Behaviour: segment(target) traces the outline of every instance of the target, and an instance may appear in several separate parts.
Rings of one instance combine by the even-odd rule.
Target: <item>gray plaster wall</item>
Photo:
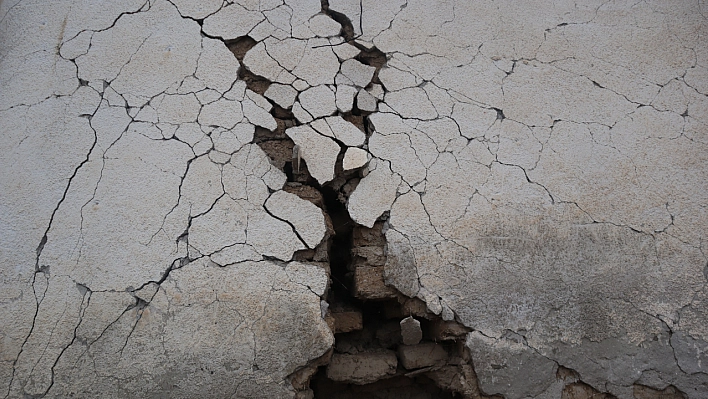
[[[298,251],[313,249],[326,239],[327,220],[318,206],[282,190],[287,176],[253,140],[256,129],[275,130],[274,104],[292,111],[300,126],[286,130],[319,185],[335,180],[340,152],[352,151],[344,163],[364,176],[345,204],[354,222],[370,228],[383,214],[387,241],[386,283],[405,295],[422,299],[433,313],[471,328],[466,340],[482,392],[511,398],[559,398],[556,375],[559,366],[575,370],[583,382],[621,398],[631,398],[634,383],[660,389],[673,385],[691,398],[708,398],[708,259],[704,249],[708,224],[708,9],[706,1],[517,1],[329,0],[328,8],[351,21],[353,42],[344,42],[340,24],[322,12],[321,1],[3,0],[0,4],[0,382],[3,397],[295,397],[289,375],[328,352],[335,339],[325,320],[329,268],[293,259]],[[388,58],[372,86],[373,71],[354,59],[361,49],[376,47]],[[336,116],[353,108],[369,109],[367,138]],[[241,67],[274,83],[263,95],[250,90],[238,74]],[[257,42],[240,64],[224,44],[245,35]]]

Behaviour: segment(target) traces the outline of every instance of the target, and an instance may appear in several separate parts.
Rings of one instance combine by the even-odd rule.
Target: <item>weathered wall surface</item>
[[[499,394],[509,399],[579,397],[583,391],[632,398],[668,388],[678,397],[708,398],[708,260],[704,249],[708,225],[708,8],[706,1],[393,1],[353,0],[170,1],[6,0],[0,2],[0,327],[0,385],[4,397],[306,397],[311,374],[331,361],[330,378],[360,385],[409,375],[404,370],[425,370],[428,378],[464,397]],[[337,364],[361,361],[367,371],[374,351],[355,349],[364,339],[348,332],[367,329],[367,315],[339,304],[338,283],[368,308],[398,297],[403,338],[376,349],[381,375],[337,376]],[[459,348],[418,345],[404,331],[419,331],[450,321]],[[447,365],[412,358],[413,347],[448,356]],[[441,382],[453,367],[468,380],[463,387]],[[422,340],[443,339],[438,330]],[[408,298],[427,305],[416,311]]]

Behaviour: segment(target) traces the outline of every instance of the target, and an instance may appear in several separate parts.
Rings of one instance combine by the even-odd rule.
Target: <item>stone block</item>
[[[401,345],[398,349],[398,356],[404,368],[410,370],[437,365],[444,364],[447,359],[448,355],[447,351],[442,346],[435,343],[423,343],[416,345]]]
[[[371,383],[395,374],[397,366],[397,359],[394,351],[380,351],[378,352],[364,352],[356,354],[334,354],[327,368],[327,377],[333,381],[348,382],[356,384],[364,384]]]

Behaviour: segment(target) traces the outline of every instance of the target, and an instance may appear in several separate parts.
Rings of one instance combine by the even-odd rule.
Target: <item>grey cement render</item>
[[[223,42],[247,35],[259,42],[243,60],[249,70],[285,87],[265,95],[290,107],[303,126],[289,132],[321,185],[334,178],[338,132],[319,132],[323,116],[350,109],[353,100],[383,98],[369,120],[374,131],[365,143],[353,139],[349,148],[368,151],[353,164],[368,171],[346,205],[353,219],[366,227],[388,214],[386,282],[404,294],[424,300],[431,311],[473,329],[466,339],[482,391],[511,399],[557,397],[556,372],[559,366],[575,370],[583,382],[621,398],[631,398],[633,383],[661,389],[672,384],[693,399],[708,398],[708,258],[704,250],[708,224],[708,4],[704,1],[419,1],[329,0],[329,8],[350,18],[358,45],[380,49],[388,58],[378,77],[386,91],[365,90],[372,72],[352,61],[358,50],[339,37],[340,25],[322,13],[320,1],[4,0],[0,3],[0,133],[0,384],[4,397],[294,397],[288,375],[331,349],[334,339],[321,313],[329,276],[319,266],[292,261],[295,251],[312,248],[325,237],[325,221],[311,203],[281,191],[286,177],[252,141],[255,128],[275,129],[270,102],[237,79],[239,64]]]

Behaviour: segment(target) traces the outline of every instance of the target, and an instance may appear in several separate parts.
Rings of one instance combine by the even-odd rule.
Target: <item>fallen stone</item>
[[[402,340],[404,345],[417,345],[421,340],[423,335],[422,334],[421,326],[419,321],[410,316],[400,321],[401,334]]]
[[[447,359],[448,355],[447,351],[442,346],[435,343],[424,343],[416,345],[401,345],[398,349],[398,355],[402,365],[409,370],[444,364]]]
[[[332,380],[357,384],[364,384],[371,383],[395,374],[397,365],[397,359],[394,352],[386,350],[378,352],[364,352],[352,355],[350,354],[334,354],[327,368],[327,377]]]

